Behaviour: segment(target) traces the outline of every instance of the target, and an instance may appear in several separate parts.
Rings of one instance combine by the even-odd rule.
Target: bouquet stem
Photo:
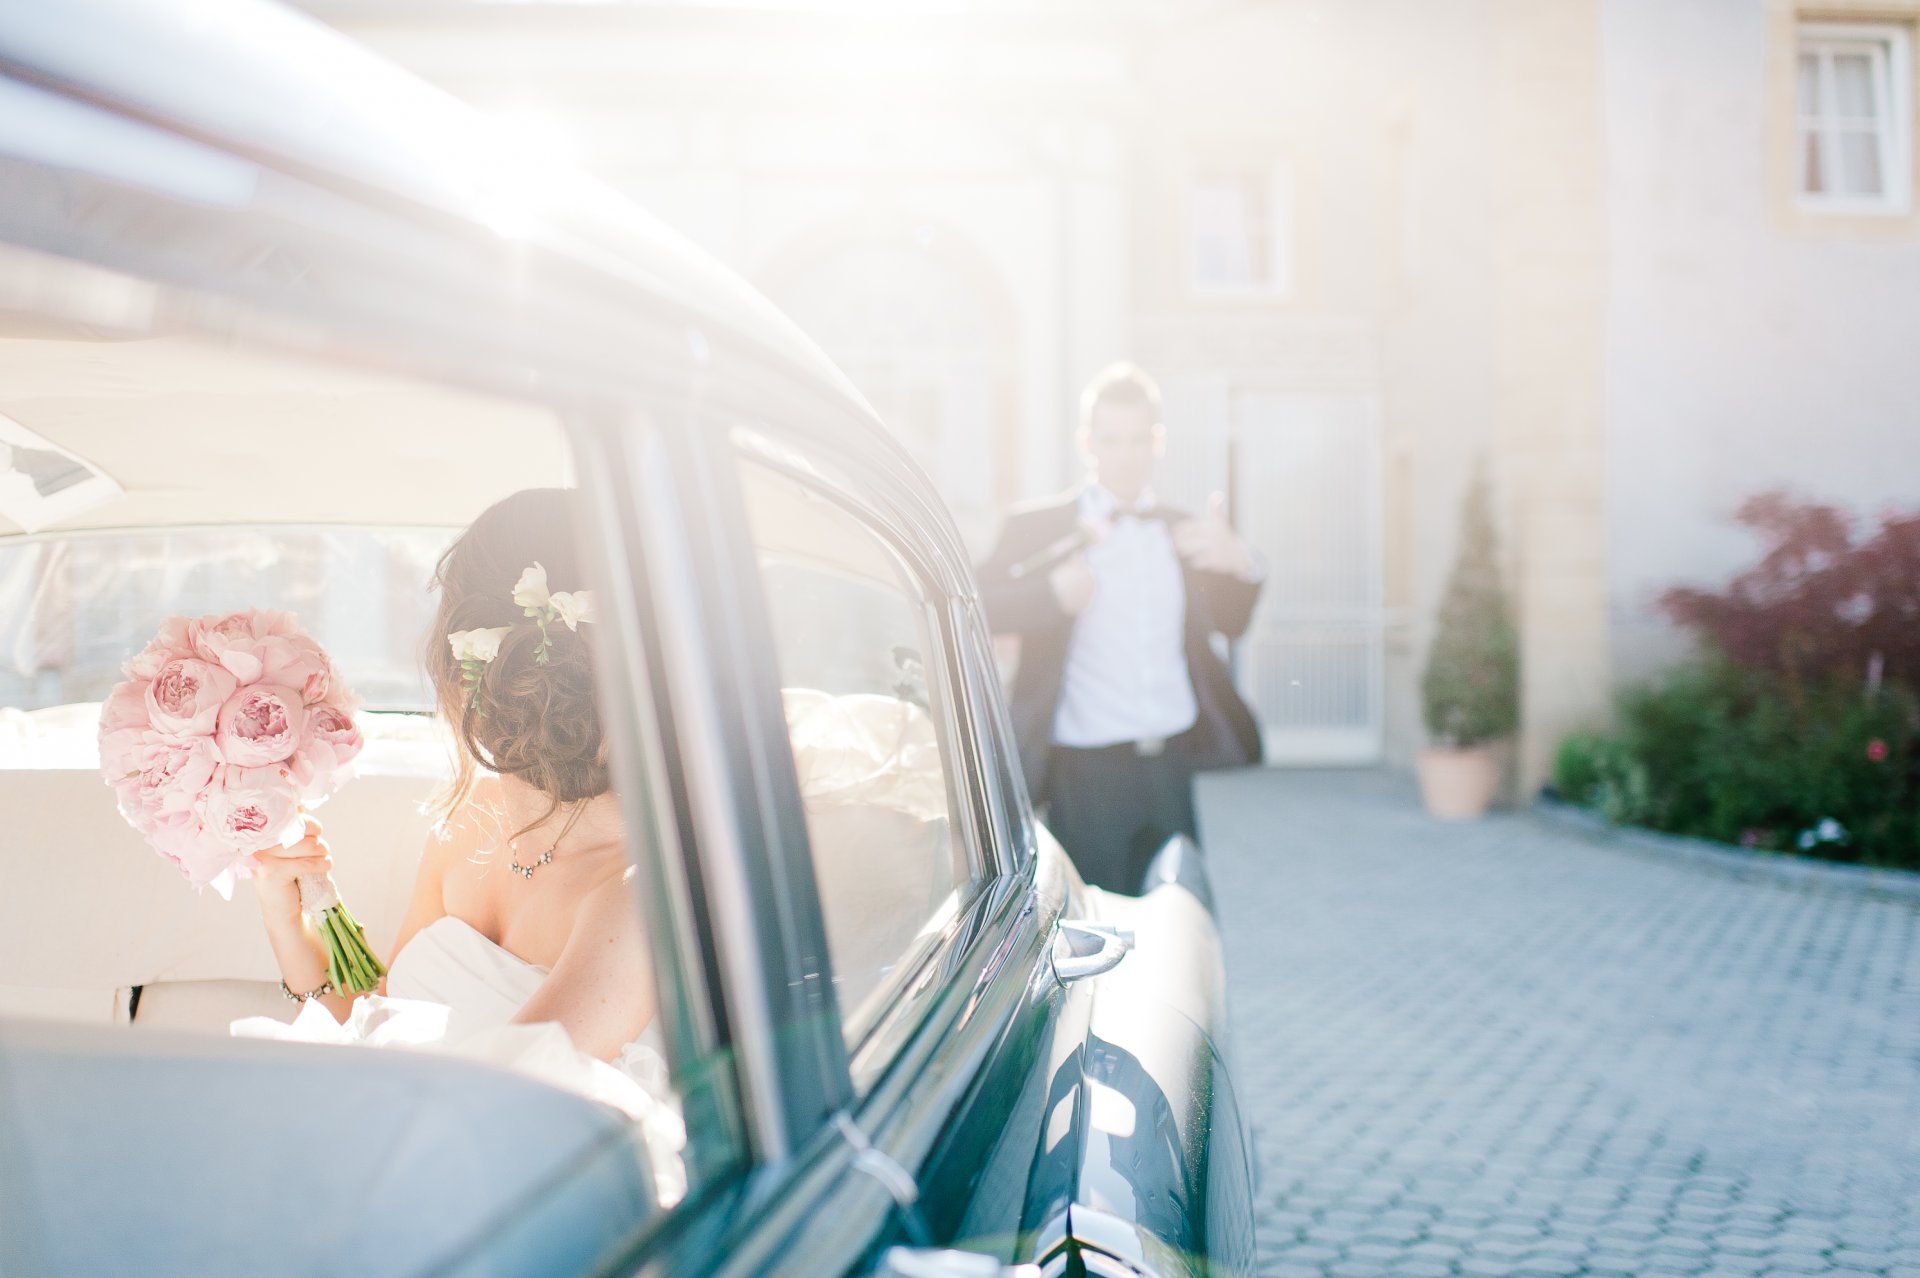
[[[386,970],[369,946],[362,927],[340,899],[336,888],[328,876],[303,876],[299,879],[303,908],[314,925],[327,949],[328,978],[340,994],[355,994],[375,991]]]

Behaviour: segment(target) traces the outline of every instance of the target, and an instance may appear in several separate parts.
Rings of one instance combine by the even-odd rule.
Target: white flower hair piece
[[[448,634],[448,640],[456,660],[463,663],[472,660],[483,664],[491,662],[497,655],[503,639],[511,627],[493,627],[458,631]]]
[[[560,621],[575,633],[582,623],[598,622],[595,601],[592,591],[549,592],[545,567],[536,562],[524,570],[512,589],[512,600],[540,628],[542,639],[535,651],[535,664],[548,664],[552,641],[547,626]],[[477,698],[485,667],[495,659],[511,625],[455,631],[446,636],[461,671],[461,687],[467,694],[470,707]]]
[[[511,628],[503,626],[451,632],[447,637],[455,659],[459,665],[461,673],[461,688],[466,693],[468,707],[474,707],[486,666],[497,656],[502,641]]]
[[[523,571],[513,589],[512,598],[540,628],[543,639],[535,651],[535,664],[547,665],[552,643],[547,627],[554,622],[563,622],[570,631],[577,631],[580,624],[597,622],[596,605],[592,591],[549,592],[544,566],[536,562]]]

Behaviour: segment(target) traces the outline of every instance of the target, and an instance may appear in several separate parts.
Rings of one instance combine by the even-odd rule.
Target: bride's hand
[[[330,850],[319,822],[310,816],[303,816],[305,831],[301,840],[290,847],[272,847],[258,850],[253,855],[257,870],[253,878],[263,912],[270,918],[295,918],[300,914],[301,898],[298,878],[305,875],[324,875],[331,872]]]

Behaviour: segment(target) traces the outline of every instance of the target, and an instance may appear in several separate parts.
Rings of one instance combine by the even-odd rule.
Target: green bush
[[[1562,744],[1556,781],[1565,797],[1602,810],[1611,819],[1758,848],[1799,851],[1840,860],[1920,867],[1920,778],[1916,777],[1915,705],[1911,695],[1891,683],[1871,691],[1848,679],[1807,687],[1717,656],[1682,666],[1658,682],[1630,691],[1620,699],[1619,731],[1611,737],[1580,736]]]
[[[1555,790],[1565,799],[1597,809],[1611,821],[1618,823],[1643,822],[1651,803],[1648,773],[1623,740],[1594,733],[1575,733],[1563,740],[1557,752],[1554,775]]]
[[[1595,803],[1602,780],[1605,763],[1603,756],[1617,745],[1609,737],[1595,733],[1581,732],[1572,734],[1562,740],[1556,752],[1553,779],[1554,786],[1560,796],[1569,801],[1582,804]]]
[[[1507,737],[1517,729],[1519,714],[1518,642],[1500,579],[1490,497],[1483,472],[1477,471],[1463,501],[1461,543],[1438,613],[1436,629],[1422,681],[1424,721],[1432,738],[1446,746],[1473,746]]]

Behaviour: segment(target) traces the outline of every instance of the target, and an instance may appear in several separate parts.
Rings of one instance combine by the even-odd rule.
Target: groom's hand
[[[1220,573],[1243,579],[1252,579],[1257,570],[1252,552],[1227,523],[1224,494],[1216,491],[1210,496],[1206,518],[1185,520],[1171,527],[1171,534],[1175,550],[1189,566],[1197,570]]]

